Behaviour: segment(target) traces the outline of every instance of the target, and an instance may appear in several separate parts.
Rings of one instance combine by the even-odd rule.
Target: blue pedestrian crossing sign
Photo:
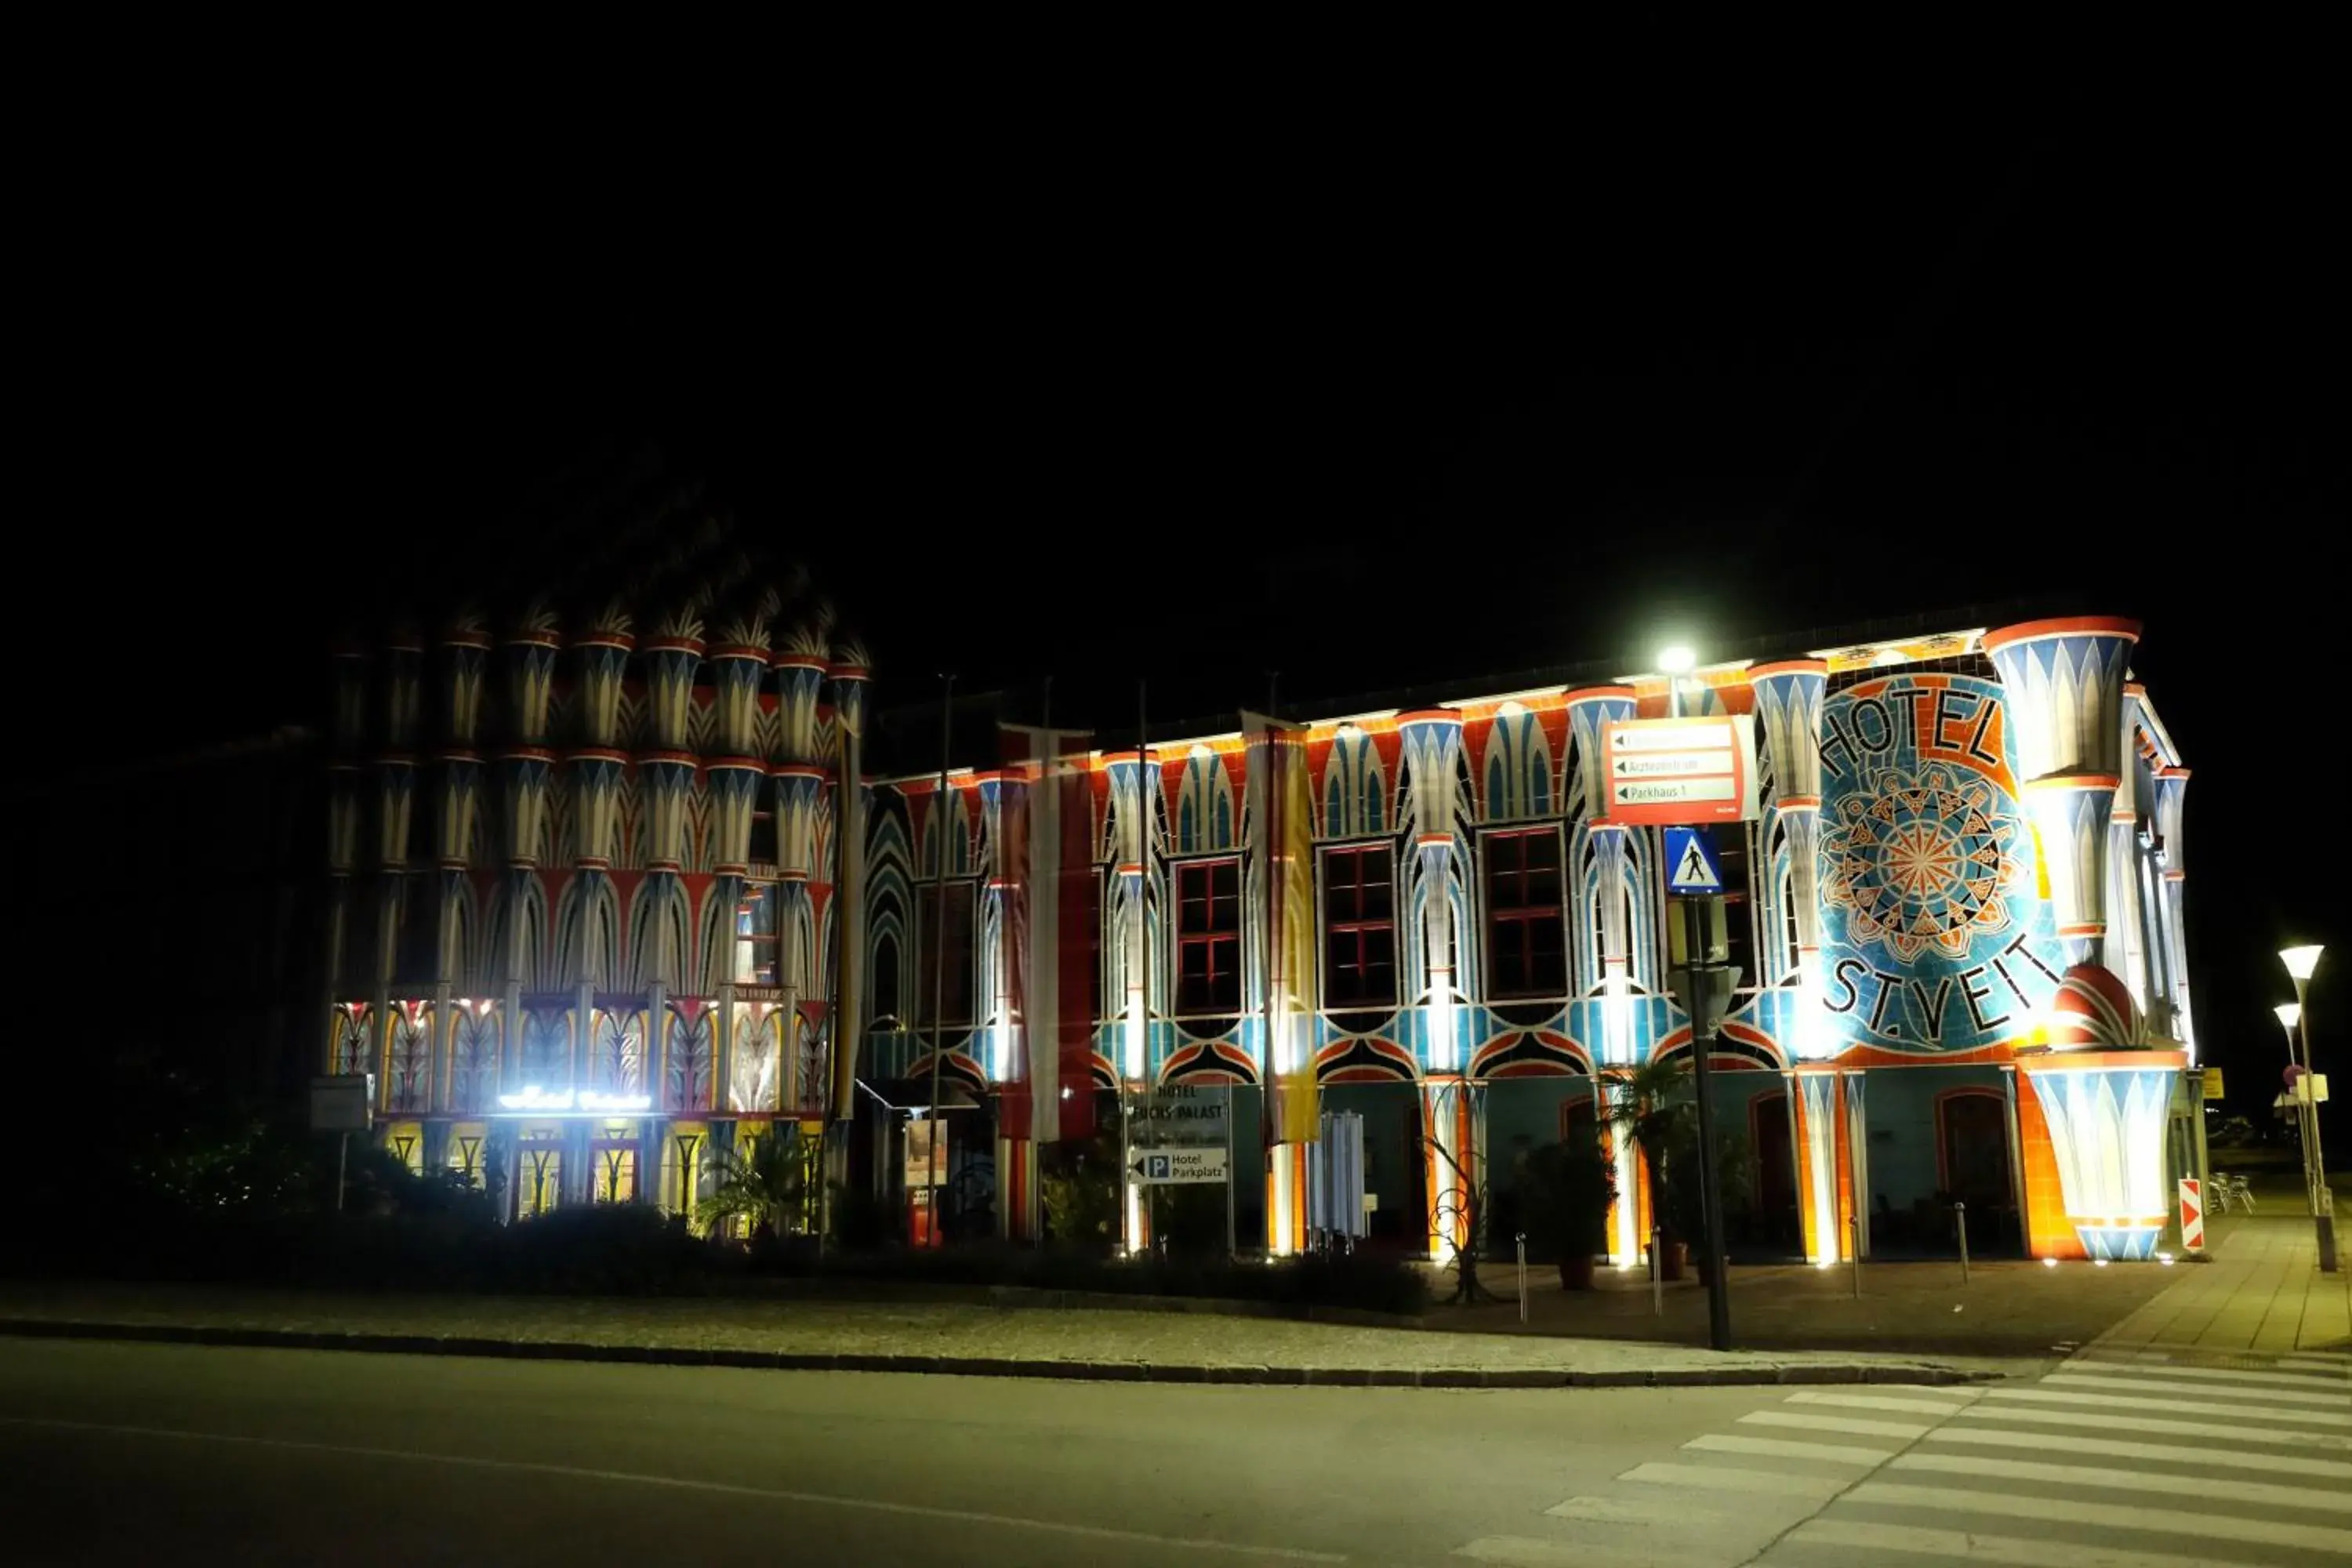
[[[1725,888],[1719,862],[1706,829],[1693,826],[1665,826],[1664,830],[1668,890],[1676,895],[1721,895]]]

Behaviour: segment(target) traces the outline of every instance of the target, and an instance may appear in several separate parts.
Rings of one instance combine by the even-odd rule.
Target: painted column
[[[623,752],[599,747],[581,747],[568,752],[566,762],[572,795],[573,862],[577,905],[583,916],[579,973],[571,977],[601,989],[619,988],[625,976],[606,973],[604,945],[587,939],[594,910],[612,900],[611,866],[618,851],[621,780],[628,759]]]
[[[2186,960],[2184,893],[2187,870],[2181,834],[2186,786],[2191,775],[2189,768],[2168,766],[2157,771],[2155,814],[2160,882],[2162,940],[2165,944],[2171,985],[2172,1037],[2195,1052],[2195,1040]]]
[[[779,979],[792,1034],[797,1037],[802,999],[824,994],[824,978],[813,972],[817,955],[803,939],[804,931],[813,936],[815,918],[811,891],[812,875],[815,868],[815,819],[823,787],[823,770],[814,764],[786,762],[769,770],[780,857],[777,900]],[[813,1089],[820,1094],[824,1087],[802,1084],[797,1037],[786,1042],[787,1104],[805,1110]]]
[[[1861,1069],[1848,1069],[1842,1074],[1842,1088],[1845,1102],[1844,1142],[1845,1146],[1844,1194],[1849,1243],[1862,1258],[1871,1257],[1869,1220],[1871,1211],[1866,1106],[1867,1078]]]
[[[1013,955],[1005,918],[1010,890],[996,860],[983,884],[980,919],[981,986],[977,1038],[984,1043],[984,1068],[989,1083],[996,1088],[996,1209],[1001,1237],[1025,1240],[1034,1236],[1030,1222],[1034,1186],[1034,1145],[1028,1140],[1026,1121],[1007,1111],[1002,1089],[1015,1076],[1013,1021],[1010,1015],[1010,976]],[[989,772],[976,776],[984,825],[982,839],[992,856],[1002,855],[1003,816],[1009,795],[1002,774]]]
[[[445,982],[465,979],[473,970],[473,956],[464,949],[475,933],[460,914],[470,908],[469,871],[475,826],[480,806],[482,763],[478,754],[454,747],[442,750],[436,758],[442,789],[437,817],[438,978]]]
[[[1820,734],[1827,674],[1827,662],[1809,659],[1761,665],[1747,672],[1755,698],[1754,711],[1772,763],[1776,787],[1773,806],[1789,847],[1790,896],[1797,928],[1800,992],[1790,1056],[1813,1060],[1830,1054],[1835,1044],[1822,1004],[1822,927],[1818,881],[1822,781]],[[1767,984],[1771,976],[1759,973],[1758,984]]]
[[[1603,736],[1607,724],[1636,716],[1636,693],[1632,687],[1612,686],[1572,690],[1564,698],[1577,758],[1575,777],[1579,786],[1573,805],[1589,835],[1598,881],[1606,891],[1600,900],[1598,941],[1602,990],[1601,1057],[1603,1072],[1633,1067],[1637,1058],[1630,960],[1631,931],[1626,900],[1616,892],[1623,887],[1627,860],[1626,827],[1606,818],[1607,786],[1600,773]],[[1620,1135],[1611,1138],[1618,1196],[1608,1219],[1611,1264],[1631,1268],[1647,1247],[1640,1214],[1641,1160],[1633,1138]],[[1579,891],[1569,926],[1571,933],[1588,919],[1581,883],[1571,875],[1567,881]],[[1625,1100],[1621,1087],[1604,1085],[1603,1118]]]
[[[1417,866],[1415,899],[1420,908],[1422,1059],[1423,1069],[1423,1128],[1432,1146],[1423,1152],[1429,1207],[1426,1230],[1433,1259],[1444,1261],[1465,1238],[1470,1195],[1477,1180],[1475,1106],[1466,1089],[1456,994],[1465,989],[1456,972],[1453,897],[1456,880],[1454,822],[1462,731],[1461,713],[1451,709],[1407,712],[1397,721],[1406,776]]]
[[[710,647],[708,656],[714,684],[712,708],[713,750],[723,754],[750,757],[759,755],[761,751],[757,733],[760,692],[771,660],[766,647],[741,643],[722,643]]]
[[[2027,810],[2033,819],[2061,939],[2072,963],[2105,963],[2106,865],[2113,800],[2123,767],[2123,689],[2128,661],[2139,630],[2137,623],[2113,617],[2074,617],[2018,624],[1990,632],[1982,646],[2001,677]]]
[[[391,982],[396,960],[399,932],[408,890],[406,879],[416,771],[414,755],[397,752],[378,756],[374,768],[377,789],[378,911],[371,977],[372,1026],[370,1058],[379,1077],[380,1103],[385,1110],[393,1108],[386,1098],[393,1092]]]
[[[2118,781],[2109,811],[2106,901],[2111,935],[2107,947],[2108,966],[2123,979],[2144,1013],[2149,1011],[2151,1000],[2160,1000],[2156,988],[2156,965],[2146,949],[2146,928],[2142,917],[2138,818],[2144,804],[2137,798],[2140,760],[2137,748],[2138,710],[2145,689],[2137,682],[2127,682],[2122,694]]]
[[[635,643],[627,612],[613,607],[574,639],[579,679],[574,706],[582,743],[592,748],[611,749],[621,745],[620,711],[627,661]]]
[[[646,640],[641,660],[646,674],[647,717],[655,745],[661,750],[691,750],[690,725],[692,691],[705,646],[697,636],[667,635]]]
[[[1792,1072],[1792,1107],[1796,1119],[1801,1221],[1807,1260],[1819,1267],[1832,1266],[1847,1255],[1844,1195],[1851,1186],[1847,1164],[1847,1120],[1841,1094],[1843,1075],[1830,1066],[1808,1064]]]
[[[691,926],[678,916],[685,907],[685,890],[680,879],[685,854],[690,801],[696,772],[694,757],[679,751],[655,751],[639,753],[635,761],[641,791],[642,857],[646,868],[647,887],[642,908],[656,926],[655,939],[662,944],[646,969],[654,974],[671,977],[683,993],[698,996],[709,994],[709,976],[686,973],[692,952]],[[686,952],[675,951],[680,926],[686,927]]]
[[[1124,1026],[1118,1061],[1123,1097],[1141,1091],[1149,1083],[1150,997],[1146,963],[1149,917],[1145,870],[1150,833],[1148,800],[1140,815],[1138,808],[1139,791],[1153,788],[1146,755],[1139,753],[1108,759],[1110,815],[1116,838],[1112,847],[1122,914],[1119,975],[1122,984]],[[1145,1240],[1144,1189],[1122,1173],[1124,1223],[1121,1234],[1137,1246]]]
[[[864,1050],[869,1015],[866,988],[867,813],[868,786],[862,768],[870,673],[865,650],[852,638],[836,647],[826,672],[834,700],[835,721],[839,739],[836,781],[837,884],[829,901],[834,906],[831,960],[838,968],[827,1024],[831,1083],[824,1100],[833,1121],[845,1121],[856,1114],[856,1083]],[[835,1180],[847,1180],[849,1142],[846,1135],[827,1141]],[[786,1020],[782,1049],[798,1055],[796,1023]]]

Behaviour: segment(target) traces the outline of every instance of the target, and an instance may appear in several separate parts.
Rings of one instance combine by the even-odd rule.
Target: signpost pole
[[[338,1175],[336,1199],[336,1211],[340,1213],[343,1211],[345,1205],[346,1176],[349,1134],[348,1131],[339,1133],[338,1154]]]
[[[1723,1218],[1714,1142],[1716,1126],[1709,1061],[1716,1026],[1714,1017],[1705,1016],[1711,1008],[1701,960],[1705,944],[1705,921],[1702,904],[1696,899],[1685,899],[1685,915],[1692,1035],[1693,1074],[1697,1121],[1697,1154],[1707,1276],[1710,1346],[1718,1352],[1731,1349],[1727,1283],[1723,1235]]]

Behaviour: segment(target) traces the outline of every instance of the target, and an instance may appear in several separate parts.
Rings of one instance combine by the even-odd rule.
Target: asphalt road
[[[734,1371],[0,1340],[0,1561],[25,1566],[91,1563],[562,1564],[709,1563],[1072,1564],[1592,1563],[1860,1564],[1944,1555],[2000,1563],[2003,1540],[2022,1552],[2126,1542],[2164,1563],[2345,1563],[2352,1545],[2352,1384],[2323,1363],[2264,1384],[2192,1385],[2170,1402],[2234,1413],[2289,1473],[2235,1475],[2257,1500],[2214,1522],[2173,1519],[2183,1499],[2113,1458],[2088,1526],[2071,1455],[2093,1432],[1943,1418],[2057,1410],[2076,1394],[1994,1410],[1994,1393],[1895,1388],[1501,1392],[1192,1387]],[[2112,1403],[2088,1411],[2097,1432],[2149,1423]],[[2208,1450],[2246,1444],[2175,1437],[2193,1473]],[[1919,1436],[2006,1442],[1991,1459]]]

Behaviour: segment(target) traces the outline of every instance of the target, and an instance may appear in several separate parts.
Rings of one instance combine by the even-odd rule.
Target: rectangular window
[[[972,1020],[974,968],[973,923],[974,883],[966,879],[921,885],[917,891],[919,927],[915,972],[908,977],[915,994],[914,1015],[922,1026],[970,1024]],[[945,952],[945,975],[939,973],[940,955]]]
[[[1241,1005],[1241,931],[1238,860],[1226,858],[1178,863],[1174,868],[1177,907],[1178,986],[1177,1009],[1180,1013],[1239,1013]]]
[[[1485,902],[1489,995],[1495,999],[1564,996],[1567,987],[1565,914],[1562,900],[1561,842],[1558,828],[1548,826],[1489,833],[1484,840]]]
[[[1394,958],[1393,872],[1391,847],[1384,843],[1327,848],[1322,857],[1324,907],[1324,1005],[1334,1009],[1394,1005],[1396,999]]]
[[[736,954],[732,979],[738,984],[769,986],[779,984],[778,891],[773,884],[746,884],[739,900],[736,914]]]
[[[439,893],[436,880],[428,874],[410,872],[403,879],[397,951],[395,956],[395,983],[410,987],[429,987],[439,980]]]
[[[776,819],[772,811],[755,811],[751,819],[749,837],[748,859],[754,866],[775,867],[779,858],[779,845]]]

